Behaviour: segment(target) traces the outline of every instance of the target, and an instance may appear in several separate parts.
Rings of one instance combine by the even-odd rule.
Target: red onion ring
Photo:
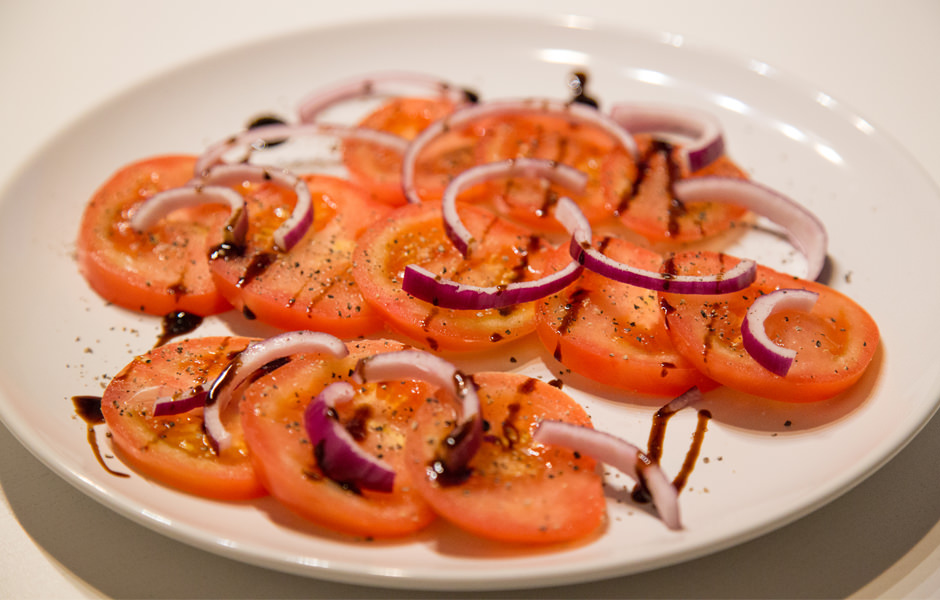
[[[691,294],[723,294],[738,291],[747,287],[755,280],[757,264],[751,260],[742,260],[729,271],[717,275],[697,276],[683,276],[640,269],[612,259],[592,247],[592,231],[591,226],[577,205],[568,198],[563,198],[556,204],[555,217],[573,234],[569,247],[572,257],[587,269],[619,282],[656,291]]]
[[[414,88],[423,93],[429,92],[449,99],[457,105],[474,102],[476,97],[473,93],[455,86],[449,82],[427,74],[406,72],[385,72],[363,76],[347,81],[337,83],[326,89],[315,91],[303,100],[298,108],[299,118],[302,123],[309,123],[314,121],[320,113],[344,101],[382,94],[401,95],[403,88]]]
[[[391,492],[394,486],[395,472],[388,464],[363,450],[350,434],[339,422],[334,409],[336,404],[352,399],[356,393],[355,388],[346,381],[328,384],[308,405],[304,412],[304,426],[313,448],[319,468],[329,478],[340,483],[353,485],[360,489],[368,489],[383,492]]]
[[[739,205],[767,218],[784,228],[791,244],[805,255],[807,262],[807,279],[815,280],[821,273],[826,261],[828,238],[825,227],[817,216],[790,198],[768,187],[749,180],[717,176],[709,176],[683,179],[674,183],[673,190],[676,197],[684,203],[701,202],[720,202]]]
[[[711,114],[685,107],[640,103],[629,103],[625,102],[611,106],[610,117],[632,133],[664,133],[678,135],[691,140],[682,147],[681,154],[689,171],[693,172],[706,167],[724,154],[724,141],[720,122]]]
[[[617,123],[593,107],[580,103],[571,103],[548,99],[525,99],[521,100],[500,100],[477,104],[459,109],[450,115],[434,122],[417,135],[408,147],[403,159],[402,184],[406,198],[413,203],[420,203],[421,199],[415,187],[416,164],[418,155],[431,140],[451,129],[461,127],[476,119],[498,116],[529,113],[539,111],[562,115],[572,118],[577,121],[599,127],[610,135],[636,159],[638,155],[636,144],[630,133]]]
[[[154,417],[165,416],[171,416],[185,413],[204,406],[209,392],[202,385],[177,398],[172,396],[158,398],[155,402],[152,409],[152,413]]]
[[[819,296],[817,292],[801,289],[779,289],[757,298],[749,307],[741,327],[742,343],[749,355],[765,368],[782,377],[787,374],[797,354],[795,349],[782,347],[774,343],[766,333],[765,322],[769,316],[781,310],[789,309],[808,312],[812,310]]]
[[[210,146],[197,160],[194,171],[196,177],[201,177],[211,168],[224,162],[223,158],[226,154],[239,148],[245,149],[241,161],[245,163],[255,149],[262,148],[270,142],[292,137],[329,136],[345,139],[355,139],[373,143],[396,151],[404,155],[410,141],[397,135],[388,132],[362,127],[320,123],[307,123],[305,124],[272,124],[252,128]]]
[[[194,186],[183,186],[158,192],[139,205],[131,217],[129,223],[134,230],[140,232],[147,231],[169,214],[177,209],[211,203],[227,203],[231,209],[231,215],[225,226],[226,242],[238,244],[243,243],[248,227],[248,217],[243,197],[232,189],[223,186],[207,185],[196,185]]]
[[[220,185],[237,186],[246,181],[261,182],[273,182],[279,186],[293,191],[296,196],[296,203],[290,216],[274,231],[273,238],[276,249],[285,252],[291,249],[305,234],[314,221],[313,204],[309,188],[304,181],[287,171],[247,164],[226,165],[212,167],[202,178],[203,183],[210,185]]]
[[[678,492],[659,465],[650,460],[638,447],[620,438],[605,432],[598,431],[590,427],[560,421],[546,420],[540,422],[533,435],[533,439],[542,444],[563,446],[594,458],[599,461],[615,468],[632,478],[649,490],[654,505],[666,526],[675,530],[682,529],[678,501]]]
[[[430,353],[417,350],[403,350],[379,354],[360,359],[355,371],[354,379],[360,382],[414,379],[428,382],[445,390],[460,404],[460,417],[453,431],[445,440],[444,456],[443,461],[448,469],[456,471],[462,470],[474,456],[482,441],[483,431],[480,403],[474,383],[451,363]]]
[[[468,256],[470,247],[474,241],[471,233],[463,223],[458,214],[456,202],[458,195],[466,189],[480,183],[501,177],[542,178],[566,187],[572,191],[582,191],[587,184],[587,176],[582,172],[570,166],[552,161],[528,158],[517,158],[474,166],[457,175],[446,187],[442,200],[442,208],[445,231],[455,246],[464,257]]]
[[[260,341],[252,343],[236,355],[208,387],[208,394],[205,401],[204,422],[207,435],[219,452],[231,446],[231,435],[223,425],[221,416],[232,397],[232,392],[255,372],[274,360],[301,353],[316,353],[338,358],[348,355],[348,349],[340,339],[325,333],[309,331],[291,331]]]

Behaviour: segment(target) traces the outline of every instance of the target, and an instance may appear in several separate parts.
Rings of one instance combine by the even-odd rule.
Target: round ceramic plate
[[[312,577],[374,585],[451,590],[543,586],[623,575],[689,559],[750,539],[812,511],[861,481],[902,448],[933,414],[940,396],[940,354],[927,352],[940,328],[940,279],[925,277],[918,257],[940,255],[940,240],[933,230],[940,217],[940,198],[928,179],[875,127],[827,94],[755,60],[715,55],[677,37],[610,30],[581,19],[535,20],[451,18],[358,24],[272,40],[196,62],[120,95],[63,131],[14,177],[0,197],[0,276],[7,289],[0,324],[6,342],[0,367],[0,416],[17,438],[55,472],[105,505],[170,537],[238,560]],[[606,106],[618,100],[669,101],[712,111],[724,124],[730,154],[757,180],[799,200],[821,217],[831,237],[829,283],[866,307],[879,323],[884,341],[868,374],[848,394],[821,404],[795,405],[757,401],[724,391],[710,393],[707,406],[713,414],[700,457],[680,498],[685,528],[671,532],[652,514],[629,500],[629,481],[613,472],[608,475],[608,523],[598,535],[570,546],[533,549],[483,542],[441,523],[410,539],[384,543],[351,540],[311,528],[268,499],[240,504],[208,501],[172,491],[138,476],[115,478],[97,464],[70,398],[97,393],[124,364],[153,345],[160,330],[160,320],[131,314],[100,301],[79,276],[73,256],[77,224],[87,198],[118,166],[159,153],[197,153],[264,112],[292,116],[299,101],[316,87],[357,74],[390,69],[424,71],[477,90],[484,97],[567,96],[566,79],[575,69],[590,74],[590,92]],[[564,389],[587,406],[597,426],[645,445],[656,404],[569,378]],[[544,378],[555,377],[549,358],[524,342],[484,361],[488,368],[515,369]],[[668,426],[663,467],[674,474],[684,458],[695,423],[695,411],[682,411]],[[196,333],[266,333],[231,313],[205,322]],[[750,237],[739,251],[779,255],[771,241]],[[918,280],[916,311],[896,291]],[[99,427],[98,437],[107,453],[107,438]]]

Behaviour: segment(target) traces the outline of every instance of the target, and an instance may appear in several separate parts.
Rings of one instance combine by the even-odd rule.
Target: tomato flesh
[[[656,292],[622,283],[589,271],[584,271],[581,277],[564,290],[537,303],[536,317],[538,335],[543,344],[565,367],[596,381],[633,392],[661,396],[675,396],[694,386],[707,390],[716,387],[694,364],[679,354],[670,338]],[[603,249],[603,253],[611,258],[648,271],[659,272],[662,262],[661,256],[657,253],[616,238],[595,239],[595,246]],[[567,247],[562,247],[554,256],[559,265],[571,260]]]
[[[188,155],[170,155],[144,159],[125,166],[110,177],[94,194],[85,208],[77,242],[77,256],[81,272],[95,292],[110,302],[127,309],[160,316],[176,311],[184,311],[203,316],[219,313],[229,308],[229,304],[218,291],[209,272],[206,256],[209,236],[223,227],[229,212],[228,206],[212,205],[176,210],[147,232],[139,233],[130,228],[129,220],[137,206],[157,192],[185,185],[192,177],[196,158]]]
[[[581,407],[560,390],[546,383],[521,375],[495,372],[473,374],[473,382],[478,386],[486,432],[481,448],[470,462],[468,474],[448,474],[435,467],[440,446],[452,430],[458,418],[455,404],[449,399],[429,399],[416,416],[417,430],[408,438],[406,467],[418,489],[440,515],[461,528],[485,538],[516,543],[554,543],[581,538],[597,531],[603,521],[606,509],[601,477],[596,471],[594,460],[564,448],[544,446],[533,441],[532,432],[541,419],[556,419],[589,426],[590,419]]]
[[[879,331],[872,317],[856,302],[828,286],[777,272],[759,265],[756,281],[746,289],[732,294],[695,296],[660,293],[670,334],[677,349],[704,373],[716,381],[738,390],[758,396],[789,402],[810,402],[831,398],[851,387],[862,375],[872,360],[879,344]],[[783,310],[772,315],[765,323],[768,336],[777,344],[798,351],[787,376],[779,376],[759,365],[744,349],[741,339],[741,325],[751,302],[760,295],[787,288],[804,289],[819,293],[818,301],[810,312]],[[696,275],[725,272],[739,262],[736,258],[712,252],[688,252],[675,255],[669,270],[679,275]]]
[[[222,415],[223,422],[232,435],[232,446],[218,454],[203,431],[203,409],[198,408],[179,415],[153,417],[153,404],[157,397],[183,393],[198,385],[210,382],[222,371],[234,354],[246,347],[251,339],[238,337],[211,337],[171,343],[157,348],[135,359],[113,378],[102,396],[102,413],[109,428],[113,445],[125,461],[139,471],[165,484],[193,494],[211,498],[231,500],[255,498],[266,494],[251,464],[241,431],[236,407]]]
[[[360,445],[396,470],[394,489],[390,493],[356,489],[330,479],[320,470],[303,424],[303,413],[310,401],[329,383],[349,380],[358,358],[403,348],[395,342],[370,340],[349,343],[350,355],[340,360],[307,355],[294,358],[291,362],[257,381],[247,390],[241,405],[241,418],[253,463],[265,486],[278,501],[300,516],[323,527],[350,535],[371,538],[397,537],[418,531],[435,519],[435,513],[414,489],[404,468],[404,439],[411,432],[410,421],[417,408],[432,392],[429,386],[414,381],[357,385],[358,393],[352,401],[335,407],[341,422],[348,426],[355,419],[363,436]]]

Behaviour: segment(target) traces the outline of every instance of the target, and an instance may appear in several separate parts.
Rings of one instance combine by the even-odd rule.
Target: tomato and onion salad
[[[301,109],[301,123],[265,125],[213,145],[202,157],[168,156],[135,161],[116,173],[95,193],[83,216],[77,254],[82,273],[96,292],[117,305],[157,316],[179,310],[206,316],[231,309],[279,328],[347,339],[380,334],[386,326],[430,351],[477,352],[534,334],[565,368],[631,393],[670,397],[725,385],[753,395],[788,402],[812,402],[836,396],[853,386],[870,363],[880,341],[876,324],[860,305],[815,280],[825,263],[827,236],[822,223],[798,203],[752,180],[727,156],[720,126],[712,117],[681,108],[621,103],[605,114],[581,92],[571,103],[550,100],[488,101],[429,77],[396,74],[358,80],[310,96]],[[233,336],[186,340],[161,346],[134,360],[110,384],[101,407],[121,457],[145,475],[191,493],[228,500],[270,494],[291,510],[329,529],[364,538],[408,536],[439,516],[477,535],[514,543],[549,543],[585,537],[598,530],[606,506],[593,459],[604,460],[659,491],[658,508],[667,527],[679,528],[677,503],[657,465],[631,464],[634,445],[593,428],[580,406],[553,385],[509,373],[455,374],[436,357],[382,339],[348,342],[349,356],[289,352],[238,377],[220,403],[212,390],[239,358],[268,343]],[[808,262],[804,280],[726,254],[698,251],[661,254],[616,237],[592,235],[593,225],[625,227],[651,244],[693,244],[733,227],[753,213],[773,219]],[[293,135],[337,136],[347,178],[225,163],[224,155],[240,146],[250,156]],[[434,91],[433,97],[393,96],[352,127],[318,121],[330,107],[404,82]],[[391,358],[392,380],[372,381],[364,366],[374,357]]]

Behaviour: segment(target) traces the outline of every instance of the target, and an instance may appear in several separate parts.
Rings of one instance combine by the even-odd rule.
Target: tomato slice
[[[641,159],[638,163],[619,149],[610,154],[604,164],[602,178],[609,209],[618,215],[623,224],[652,242],[684,242],[693,241],[724,232],[746,217],[748,211],[732,204],[714,203],[684,203],[675,198],[671,190],[672,182],[686,177],[715,176],[746,178],[746,173],[728,157],[723,156],[704,168],[690,174],[679,159],[680,146],[658,141],[647,135],[637,135],[636,139]]]
[[[546,447],[532,441],[532,432],[541,419],[557,419],[590,426],[586,412],[564,392],[544,382],[518,374],[487,372],[472,375],[473,381],[478,387],[487,432],[480,449],[468,465],[468,473],[438,473],[436,454],[442,442],[451,432],[458,417],[455,403],[447,400],[429,400],[416,415],[417,430],[408,438],[406,449],[408,459],[406,464],[415,486],[440,515],[463,529],[485,538],[518,543],[549,543],[578,539],[597,531],[604,519],[606,509],[601,480],[592,458],[558,447]]]
[[[658,396],[675,396],[694,386],[704,389],[712,389],[717,385],[677,351],[666,328],[666,323],[656,292],[619,282],[589,271],[584,271],[581,277],[564,290],[537,303],[536,314],[537,333],[544,346],[568,369],[596,381],[633,392]],[[648,271],[659,272],[663,261],[658,253],[617,238],[597,238],[594,245],[611,258]],[[557,264],[564,265],[571,259],[566,246],[558,250],[554,258]]]
[[[158,397],[186,391],[195,386],[214,380],[237,352],[242,351],[252,339],[238,337],[210,337],[175,342],[159,347],[135,359],[113,378],[103,394],[101,408],[115,448],[126,463],[142,473],[164,484],[194,494],[210,498],[230,500],[247,499],[266,495],[266,491],[257,477],[249,459],[239,423],[238,412],[234,409],[223,414],[223,421],[233,437],[233,445],[217,455],[203,431],[203,410],[199,408],[180,415],[156,417],[152,415],[153,404]]]
[[[303,426],[303,413],[308,403],[329,383],[349,379],[359,357],[402,349],[402,345],[395,342],[368,340],[348,344],[350,355],[340,360],[307,355],[297,357],[248,388],[241,404],[241,419],[256,470],[273,497],[297,514],[323,527],[350,535],[372,538],[386,538],[410,534],[428,525],[437,516],[416,491],[403,467],[405,437],[411,433],[410,422],[417,409],[434,390],[426,384],[412,381],[361,385],[354,400],[336,407],[341,422],[360,433],[362,447],[388,463],[397,472],[393,492],[358,491],[327,478],[317,466],[314,452]]]
[[[353,180],[372,191],[379,200],[395,206],[406,204],[406,200],[401,185],[402,157],[394,151],[365,141],[349,140],[344,145],[344,162]],[[390,132],[409,140],[413,139],[431,123],[453,112],[456,104],[445,98],[398,97],[390,100],[365,117],[359,124],[364,127]]]
[[[879,344],[880,335],[875,321],[859,304],[834,289],[759,266],[756,281],[746,289],[733,294],[696,296],[661,293],[670,335],[678,350],[709,377],[732,388],[758,396],[789,402],[813,402],[833,397],[851,387],[862,375],[870,363]],[[766,320],[766,332],[775,343],[798,351],[788,375],[781,377],[762,367],[744,350],[741,338],[741,324],[752,301],[760,295],[784,288],[806,289],[820,294],[811,312],[781,310]],[[688,252],[675,255],[668,268],[681,276],[726,272],[739,260],[722,254],[707,252]]]
[[[534,308],[532,302],[501,309],[469,310],[443,309],[403,292],[401,285],[404,269],[409,264],[416,264],[459,282],[480,286],[495,286],[521,279],[536,278],[542,271],[540,265],[548,248],[541,239],[481,208],[461,205],[461,218],[478,242],[466,260],[446,237],[440,202],[426,202],[398,208],[360,238],[354,257],[354,277],[366,299],[385,316],[390,327],[432,350],[474,351],[488,348],[517,339],[534,331]]]
[[[192,178],[196,157],[183,155],[170,155],[144,159],[127,165],[112,175],[94,194],[85,208],[77,241],[77,254],[80,270],[93,290],[106,300],[124,308],[160,316],[179,311],[205,316],[227,310],[230,306],[216,288],[207,265],[208,236],[223,227],[229,211],[228,207],[212,205],[176,210],[146,233],[136,233],[129,225],[130,216],[138,205],[157,192],[183,185]]]
[[[287,253],[273,250],[273,233],[292,211],[296,199],[293,193],[270,184],[252,185],[245,189],[249,223],[244,252],[236,256],[213,254],[211,270],[219,290],[233,306],[247,316],[282,329],[313,329],[345,338],[357,337],[379,330],[382,326],[381,315],[364,302],[351,273],[351,258],[356,239],[360,233],[389,209],[352,182],[325,175],[302,175],[310,190],[314,206],[314,223],[303,238]]]
[[[489,187],[492,200],[510,217],[540,230],[565,231],[552,217],[550,209],[562,195],[570,197],[577,203],[590,223],[597,223],[611,215],[602,169],[608,156],[620,147],[616,140],[596,126],[570,120],[562,115],[547,114],[534,111],[530,114],[517,114],[488,118],[477,126],[482,135],[477,151],[477,161],[483,163],[516,158],[534,158],[567,164],[585,173],[588,177],[586,189],[580,194],[554,184],[546,186],[539,180],[506,178],[492,182]]]

